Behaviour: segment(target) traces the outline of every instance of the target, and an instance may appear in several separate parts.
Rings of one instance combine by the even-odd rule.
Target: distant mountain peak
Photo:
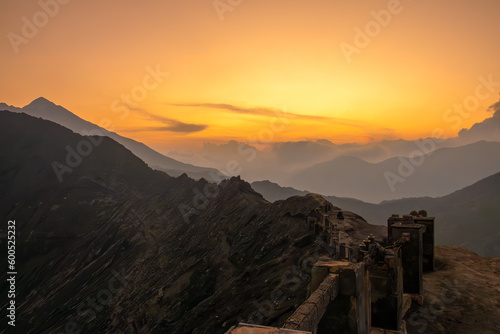
[[[227,196],[227,198],[231,198],[237,194],[239,195],[243,194],[250,195],[250,197],[259,198],[263,198],[263,196],[255,191],[248,182],[242,180],[240,176],[234,176],[229,179],[225,179],[220,183],[220,187],[223,189]]]
[[[42,107],[51,106],[56,106],[54,103],[43,97],[40,97],[34,100],[25,107],[35,107],[44,106]]]

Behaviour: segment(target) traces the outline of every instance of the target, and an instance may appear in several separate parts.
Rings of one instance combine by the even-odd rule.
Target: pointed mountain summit
[[[43,97],[40,97],[34,100],[26,106],[24,107],[31,107],[29,108],[40,107],[57,107],[57,105],[47,99]]]
[[[97,125],[87,121],[77,116],[67,109],[50,101],[43,97],[39,97],[24,107],[19,108],[2,103],[0,105],[0,110],[7,110],[13,112],[20,112],[54,122],[82,135],[92,135],[107,136],[120,143],[145,162],[152,168],[160,170],[165,172],[172,176],[178,176],[185,173],[192,178],[197,179],[203,178],[213,182],[223,179],[225,176],[217,170],[212,168],[206,168],[180,162],[164,155],[154,150],[142,143],[107,130]]]
[[[101,133],[100,135],[111,137],[111,132],[81,118],[71,112],[65,108],[50,101],[43,97],[39,97],[19,110],[20,111],[32,116],[52,121],[65,127],[77,133],[85,135],[93,129],[99,129]]]

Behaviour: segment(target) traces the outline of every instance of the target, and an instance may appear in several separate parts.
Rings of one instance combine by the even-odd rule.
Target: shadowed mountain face
[[[22,112],[32,116],[37,117],[57,123],[77,133],[84,135],[97,135],[110,137],[127,148],[153,168],[167,172],[170,176],[178,176],[184,173],[195,179],[203,178],[210,180],[218,181],[225,177],[220,172],[215,169],[202,167],[186,164],[163,155],[155,151],[144,144],[129,138],[124,137],[80,118],[61,106],[56,105],[46,99],[41,97],[33,101],[23,108],[18,108],[6,105],[5,103],[0,104],[0,110],[8,110],[14,112]],[[110,120],[103,119],[104,123],[110,123]]]
[[[444,245],[457,245],[466,247],[483,256],[500,257],[500,234],[499,230],[500,204],[500,172],[470,186],[443,197],[433,198],[429,197],[411,198],[383,202],[379,204],[366,203],[355,199],[330,196],[323,197],[335,205],[359,214],[371,224],[380,225],[386,225],[388,217],[395,213],[401,214],[425,208],[429,215],[436,216],[436,224],[435,235],[437,244]],[[305,195],[310,192],[301,191],[288,187],[283,187],[267,181],[252,182],[252,188],[263,195],[267,199],[271,201],[285,199],[290,196]]]
[[[0,215],[6,220],[16,220],[18,273],[17,280],[17,318],[16,329],[21,333],[58,333],[80,329],[82,333],[223,333],[232,325],[245,320],[270,325],[280,325],[306,297],[311,265],[329,249],[312,236],[308,218],[321,219],[320,211],[337,209],[318,196],[293,197],[284,201],[268,202],[237,177],[217,185],[193,180],[184,175],[176,178],[152,169],[121,145],[109,138],[83,137],[54,123],[20,113],[0,112],[0,189],[2,196]],[[66,163],[69,147],[84,152],[82,141],[103,141],[79,160],[75,158],[61,183],[53,169],[53,162]],[[351,220],[356,229],[351,236],[356,242],[370,233],[380,234],[383,229],[371,226],[357,215],[347,212],[344,217]],[[2,285],[0,293],[6,294],[7,285]]]
[[[343,157],[305,169],[291,176],[284,184],[300,189],[305,189],[321,194],[355,198],[372,203],[378,203],[384,200],[398,199],[408,197],[435,196],[443,196],[472,184],[484,178],[494,174],[500,170],[500,142],[479,142],[455,148],[443,148],[424,156],[410,158],[392,158],[376,164],[371,164],[355,157]]]

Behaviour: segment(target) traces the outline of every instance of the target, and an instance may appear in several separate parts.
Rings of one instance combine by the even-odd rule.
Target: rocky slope
[[[424,289],[425,293],[424,306],[414,305],[406,314],[406,321],[409,334],[430,333],[428,334],[447,333],[466,334],[473,333],[494,334],[500,332],[500,259],[484,258],[466,249],[455,246],[442,246],[436,248],[435,261],[435,272],[424,274]]]
[[[151,169],[123,146],[108,138],[83,137],[54,123],[21,114],[0,111],[0,189],[2,196],[0,215],[3,220],[16,220],[18,277],[16,298],[18,302],[16,331],[24,333],[55,333],[63,332],[100,333],[222,333],[238,321],[250,321],[270,325],[280,325],[306,297],[310,267],[321,255],[331,251],[312,234],[309,218],[321,219],[323,212],[331,214],[337,209],[316,194],[270,203],[238,177],[214,185],[203,180],[195,181],[185,175],[175,178]],[[370,225],[354,213],[344,212],[356,230],[348,232],[354,241],[381,229]],[[54,161],[71,168],[58,177],[54,169]],[[71,148],[81,157],[67,159]],[[86,142],[98,142],[89,153]],[[0,294],[6,295],[7,285],[2,284]],[[2,322],[0,331],[5,331],[6,322]]]
[[[414,210],[425,208],[430,215],[436,217],[436,241],[438,245],[459,245],[472,250],[482,256],[493,257],[500,257],[500,232],[498,228],[500,213],[500,191],[500,173],[497,173],[470,186],[445,196],[436,198],[427,197],[415,198],[408,198],[391,201],[385,201],[379,204],[366,203],[355,199],[332,196],[323,197],[335,205],[357,213],[367,220],[370,224],[379,225],[385,225],[389,216],[394,213],[404,214]],[[288,187],[283,187],[267,181],[252,182],[252,187],[270,201],[288,198],[289,196],[304,195],[308,193]]]
[[[311,265],[331,250],[313,236],[309,218],[321,219],[323,212],[333,217],[338,209],[318,195],[295,196],[270,203],[238,177],[214,185],[203,180],[195,181],[185,175],[175,178],[153,170],[121,145],[108,138],[82,137],[56,124],[22,114],[0,112],[0,215],[4,221],[15,220],[17,237],[17,310],[16,333],[222,333],[241,320],[278,327],[306,299]],[[460,248],[438,247],[437,252],[437,271],[425,276],[426,304],[409,312],[407,320],[411,333],[470,332],[498,333],[499,260],[482,258]],[[85,141],[100,141],[97,145],[65,174],[60,182],[53,168],[53,161],[65,163],[69,147],[78,151]],[[351,228],[346,230],[347,237],[356,242],[370,233],[381,235],[384,227],[370,225],[353,212],[343,212]],[[1,322],[0,332],[9,333],[5,322]],[[0,288],[2,297],[7,294],[5,282]],[[5,310],[6,302],[3,298],[0,307]],[[440,309],[436,298],[444,303]]]

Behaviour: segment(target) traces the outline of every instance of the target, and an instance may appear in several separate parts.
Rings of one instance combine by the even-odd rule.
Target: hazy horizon
[[[272,142],[328,140],[337,143],[365,143],[402,138],[408,140],[433,136],[433,129],[440,128],[448,138],[489,117],[487,107],[498,100],[497,90],[500,72],[497,62],[500,52],[493,26],[500,18],[500,2],[485,0],[479,4],[468,1],[444,1],[437,3],[410,1],[373,1],[366,3],[316,2],[314,6],[295,2],[235,1],[232,6],[216,7],[216,0],[193,2],[165,1],[147,6],[129,1],[99,3],[98,11],[93,2],[73,2],[46,7],[35,1],[7,3],[3,9],[10,14],[0,22],[0,29],[5,36],[0,43],[0,55],[3,60],[1,90],[3,102],[21,107],[40,95],[63,106],[82,118],[97,124],[104,119],[110,119],[116,132],[143,142],[163,153],[194,150],[209,142],[220,144],[233,140],[243,142],[260,137]]]
[[[152,168],[162,170],[173,176],[179,175],[183,171],[194,172],[190,176],[196,179],[203,177],[215,181],[208,170],[199,169],[206,167],[213,168],[228,176],[240,176],[248,182],[268,180],[282,185],[326,195],[354,198],[371,203],[404,198],[429,196],[434,197],[444,196],[461,189],[495,173],[500,169],[500,161],[496,159],[500,143],[500,101],[487,108],[492,116],[466,129],[460,130],[457,137],[443,139],[439,137],[411,140],[400,139],[358,144],[336,144],[326,140],[287,142],[239,142],[232,140],[224,144],[204,143],[202,148],[189,154],[172,151],[163,156],[122,136],[100,130],[94,125],[76,117],[70,111],[44,98],[38,98],[24,108],[17,108],[0,103],[0,107],[53,121],[82,134],[108,135],[122,144],[147,163]],[[473,161],[483,161],[479,166]]]

